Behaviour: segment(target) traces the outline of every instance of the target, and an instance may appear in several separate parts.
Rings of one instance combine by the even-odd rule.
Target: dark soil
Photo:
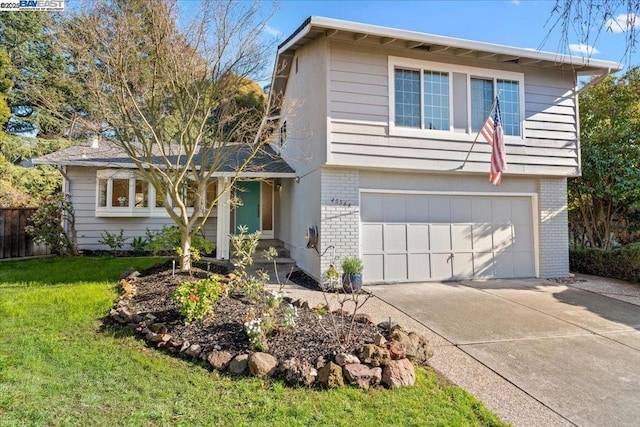
[[[235,354],[252,352],[243,324],[253,316],[259,316],[263,311],[264,303],[251,300],[246,294],[234,291],[214,304],[214,314],[187,325],[183,321],[179,312],[179,308],[172,295],[180,283],[207,277],[208,272],[201,268],[193,268],[191,274],[178,272],[172,275],[171,263],[168,262],[143,271],[141,276],[134,279],[128,279],[136,288],[136,294],[132,299],[136,312],[144,317],[148,312],[156,318],[155,322],[165,324],[174,341],[200,345],[203,351],[222,350]],[[287,331],[276,327],[267,337],[269,353],[281,361],[291,357],[306,360],[315,365],[316,360],[320,357],[330,358],[338,352],[352,352],[366,343],[373,342],[375,336],[380,330],[376,325],[352,322],[350,315],[329,313],[320,319],[316,315],[310,308],[303,306],[298,308],[298,315],[295,326]],[[286,297],[274,315],[274,325],[278,325],[286,305],[290,302]],[[349,343],[341,345],[335,337],[352,337]],[[212,269],[217,269],[216,273],[227,273],[220,267],[211,265]]]

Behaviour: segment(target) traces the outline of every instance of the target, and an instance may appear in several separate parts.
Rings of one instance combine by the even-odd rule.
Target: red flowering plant
[[[213,312],[213,304],[219,300],[221,294],[225,292],[224,285],[219,281],[218,276],[214,275],[206,279],[202,279],[194,282],[183,282],[177,289],[173,296],[180,306],[180,312],[183,317],[186,325],[196,320],[200,320],[209,314]]]

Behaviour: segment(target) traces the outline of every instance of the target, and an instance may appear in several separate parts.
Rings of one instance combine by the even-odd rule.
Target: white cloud
[[[640,24],[640,17],[634,13],[628,14],[620,14],[614,18],[608,19],[604,27],[609,31],[615,33],[621,33],[634,28]]]
[[[281,38],[283,35],[284,34],[280,31],[268,25],[264,27],[264,30],[265,32],[270,35],[277,38]]]
[[[569,44],[569,49],[574,53],[578,53],[583,54],[589,56],[593,54],[597,54],[600,53],[595,47],[585,44]]]
[[[511,0],[511,3],[516,6],[519,6],[521,2],[519,1],[521,0]]]

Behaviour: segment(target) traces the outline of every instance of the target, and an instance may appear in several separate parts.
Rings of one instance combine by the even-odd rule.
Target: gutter
[[[576,95],[580,95],[583,91],[591,87],[600,82],[610,74],[612,73],[612,69],[611,68],[607,68],[602,74],[598,75],[587,82],[586,84],[579,88],[576,88],[575,91]]]

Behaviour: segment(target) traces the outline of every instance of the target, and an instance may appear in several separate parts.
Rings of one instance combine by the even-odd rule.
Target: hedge
[[[640,243],[633,243],[622,247],[610,250],[606,250],[595,248],[573,248],[569,250],[570,258],[570,267],[571,271],[587,274],[620,279],[633,282],[640,282]]]

